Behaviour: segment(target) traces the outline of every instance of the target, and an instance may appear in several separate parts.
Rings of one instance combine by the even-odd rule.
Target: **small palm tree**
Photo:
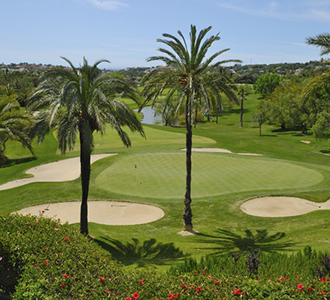
[[[236,99],[236,94],[232,91],[236,88],[225,77],[222,72],[213,72],[216,68],[221,67],[221,64],[228,62],[241,62],[237,60],[226,60],[213,63],[217,57],[230,49],[225,49],[214,53],[208,58],[206,58],[208,51],[214,42],[220,39],[219,34],[204,39],[209,31],[211,30],[211,26],[202,30],[198,34],[195,26],[191,25],[190,40],[190,45],[189,49],[182,32],[178,30],[179,38],[169,34],[163,34],[164,39],[158,39],[157,41],[162,43],[169,47],[169,49],[163,48],[158,49],[163,55],[149,57],[148,61],[163,61],[167,66],[157,68],[145,76],[142,82],[144,85],[142,95],[146,97],[142,105],[146,105],[150,102],[154,103],[159,99],[163,92],[168,94],[166,96],[166,101],[177,101],[177,111],[183,106],[185,107],[186,129],[186,190],[184,200],[185,207],[183,215],[184,223],[184,230],[192,230],[191,191],[191,169],[192,165],[191,161],[192,139],[192,118],[194,106],[194,102],[198,99],[210,104],[212,99],[210,95],[221,97],[219,93],[224,92],[230,97]]]
[[[67,147],[72,151],[79,133],[82,195],[80,226],[81,233],[88,235],[87,204],[90,176],[90,158],[94,147],[93,142],[93,131],[105,132],[105,125],[108,124],[116,130],[125,146],[129,147],[131,145],[129,137],[122,127],[126,126],[132,131],[137,131],[144,137],[142,126],[131,109],[122,102],[113,98],[119,93],[124,93],[136,100],[135,90],[122,79],[104,74],[97,68],[100,63],[109,61],[103,60],[96,62],[93,66],[89,66],[87,61],[84,57],[82,67],[78,70],[68,59],[62,58],[69,64],[71,69],[56,67],[45,72],[37,89],[30,99],[29,108],[33,110],[43,109],[37,116],[35,126],[31,132],[31,136],[37,136],[39,143],[43,140],[46,133],[55,128],[58,130],[58,145],[63,155],[67,151]]]
[[[12,140],[20,142],[23,146],[28,148],[33,156],[35,154],[31,145],[31,140],[28,135],[28,131],[32,124],[33,120],[32,116],[22,111],[18,102],[16,95],[7,90],[5,94],[0,97],[0,164],[6,161],[5,153],[6,147],[6,143],[8,140]]]

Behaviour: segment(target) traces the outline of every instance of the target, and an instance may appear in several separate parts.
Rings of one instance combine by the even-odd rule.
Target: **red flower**
[[[288,277],[284,278],[287,280],[290,278]]]
[[[71,239],[67,238],[64,238],[64,241],[69,241]]]
[[[184,284],[181,285],[182,288],[186,288],[186,285]]]
[[[109,295],[110,293],[111,292],[107,289],[105,289],[105,293],[106,291]]]
[[[166,299],[176,299],[179,295],[177,292],[176,294],[171,295]]]
[[[283,277],[282,276],[278,278],[278,281],[282,281]]]
[[[239,290],[240,289],[235,289],[234,292],[235,295],[242,295],[241,291],[240,293]]]
[[[48,262],[46,259],[44,262],[44,264],[45,266]]]
[[[69,278],[70,276],[66,274],[62,274],[63,277],[65,278]]]
[[[133,299],[137,299],[141,296],[136,292],[132,295],[133,297]]]
[[[42,213],[45,213],[44,209],[43,211],[42,209]]]
[[[143,285],[145,283],[141,280],[139,280],[140,284]]]
[[[197,287],[196,290],[198,292],[200,292],[202,289],[202,287]]]
[[[102,282],[106,282],[105,281],[103,277],[99,277]]]
[[[297,275],[295,275],[298,280],[299,278],[299,276]]]
[[[320,291],[321,294],[324,295],[326,294],[326,292]]]
[[[297,288],[301,291],[302,291],[303,285],[304,284],[299,283],[301,284],[297,284]]]
[[[63,287],[66,285],[63,283],[60,285]]]
[[[310,291],[314,289],[312,287],[308,287],[307,290],[311,290]]]
[[[132,298],[128,297],[124,300],[132,300],[130,299]]]

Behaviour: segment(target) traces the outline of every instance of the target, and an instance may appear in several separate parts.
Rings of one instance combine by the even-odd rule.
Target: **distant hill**
[[[241,83],[254,84],[261,74],[262,75],[268,72],[275,73],[287,78],[294,76],[298,76],[309,77],[318,75],[327,70],[330,66],[330,60],[321,59],[320,61],[312,61],[304,63],[284,63],[270,64],[268,65],[264,64],[246,65],[236,64],[232,66],[226,66],[225,68],[236,83]],[[103,70],[106,72],[111,72],[115,71],[123,75],[133,84],[138,85],[142,77],[156,67],[134,67],[118,70]],[[29,64],[25,62],[17,64],[13,63],[7,65],[3,64],[0,64],[0,68],[3,72],[22,71],[33,71],[31,70],[41,71],[54,66],[50,64]]]

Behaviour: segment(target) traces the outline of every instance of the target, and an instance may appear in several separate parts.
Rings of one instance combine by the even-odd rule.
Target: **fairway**
[[[271,160],[258,157],[241,157],[232,155],[216,153],[193,153],[192,194],[193,198],[207,197],[230,193],[279,189],[291,189],[316,185],[323,180],[323,175],[315,170],[278,160]],[[139,197],[158,198],[167,198],[172,199],[181,198],[184,193],[185,179],[185,153],[169,153],[138,154],[126,156],[117,160],[100,174],[96,179],[96,183],[101,189],[124,195],[134,195]]]

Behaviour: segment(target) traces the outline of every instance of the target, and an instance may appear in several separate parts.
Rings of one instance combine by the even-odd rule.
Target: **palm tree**
[[[216,68],[221,67],[221,64],[228,62],[241,62],[237,60],[226,60],[213,63],[218,56],[229,50],[228,48],[214,53],[208,58],[206,58],[208,51],[214,42],[220,39],[219,33],[204,39],[207,34],[211,29],[211,26],[202,30],[197,34],[196,27],[191,24],[190,41],[190,50],[181,31],[178,30],[179,38],[169,34],[163,34],[164,39],[158,39],[157,42],[161,42],[171,49],[162,48],[158,49],[163,55],[149,57],[148,61],[163,61],[167,66],[156,68],[144,77],[142,82],[145,86],[141,94],[146,97],[142,105],[146,105],[151,101],[153,105],[163,93],[167,93],[166,97],[166,101],[177,101],[177,112],[183,105],[185,108],[186,130],[186,189],[184,199],[184,203],[185,207],[183,215],[184,223],[184,230],[188,231],[192,230],[191,191],[191,172],[192,164],[191,160],[192,140],[192,117],[194,106],[194,102],[200,98],[207,103],[211,102],[210,95],[216,95],[220,98],[220,92],[225,92],[227,95],[236,99],[234,88],[225,78],[221,72],[213,72]]]
[[[70,66],[72,70],[60,67],[54,67],[43,74],[40,85],[32,96],[29,105],[30,110],[42,109],[36,119],[36,124],[31,132],[31,136],[36,136],[41,143],[46,133],[57,127],[58,146],[63,155],[67,150],[67,145],[72,151],[79,131],[82,196],[80,226],[81,233],[88,234],[87,208],[90,174],[90,158],[93,148],[93,131],[99,131],[102,135],[105,131],[105,125],[108,124],[116,130],[125,146],[129,147],[131,145],[129,137],[122,127],[126,126],[132,131],[137,131],[144,137],[144,132],[141,124],[136,117],[133,111],[122,102],[113,98],[119,93],[124,93],[135,99],[135,90],[123,80],[114,76],[110,76],[103,73],[97,68],[100,63],[109,61],[103,60],[96,62],[93,66],[89,66],[87,61],[84,57],[82,67],[78,70],[68,59],[63,58]]]
[[[18,101],[17,100],[17,96],[7,89],[5,94],[0,97],[0,164],[6,161],[5,151],[6,149],[6,143],[8,140],[19,141],[23,146],[28,148],[32,155],[34,155],[33,149],[31,145],[31,140],[28,135],[28,131],[31,126],[33,122],[33,117],[25,112],[22,112]]]

